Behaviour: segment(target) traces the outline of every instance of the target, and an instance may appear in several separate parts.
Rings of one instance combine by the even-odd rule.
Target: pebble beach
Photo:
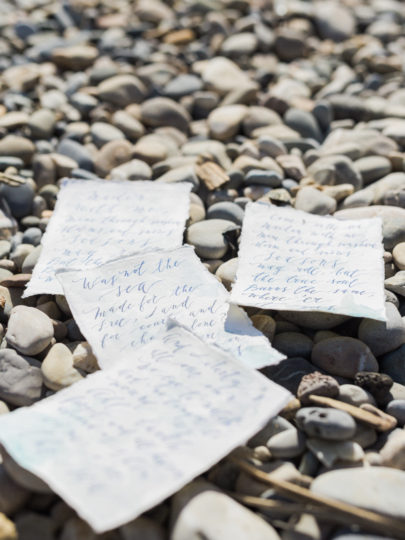
[[[0,452],[0,540],[405,540],[405,3],[394,0],[167,0],[0,0],[0,415],[7,415],[20,408],[29,407],[93,375],[100,367],[63,294],[44,294],[22,297],[43,249],[41,241],[51,221],[63,179],[175,183],[187,182],[192,185],[184,238],[211,274],[230,292],[237,276],[239,247],[246,205],[256,202],[341,220],[381,219],[386,321],[319,311],[278,310],[244,307],[252,323],[286,359],[258,370],[261,374],[291,392],[291,400],[263,429],[206,472],[134,521],[99,535],[42,480],[20,467],[3,447]]]

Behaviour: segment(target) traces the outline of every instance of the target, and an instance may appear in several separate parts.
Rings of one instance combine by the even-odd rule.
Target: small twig
[[[231,497],[246,505],[260,509],[265,510],[290,517],[294,514],[310,514],[320,520],[347,525],[347,517],[335,512],[331,512],[328,508],[324,508],[316,505],[304,503],[287,503],[283,501],[276,501],[259,497],[231,492],[225,492]]]
[[[356,419],[380,431],[387,431],[394,428],[397,424],[397,420],[393,417],[380,410],[378,416],[370,412],[355,406],[329,397],[313,395],[309,396],[310,401],[317,404],[327,406],[346,412]]]
[[[339,514],[344,517],[352,523],[357,524],[369,530],[377,532],[385,535],[389,534],[401,540],[405,540],[405,521],[392,517],[385,516],[371,511],[362,509],[350,504],[316,494],[307,489],[289,482],[278,479],[273,476],[262,471],[237,457],[229,456],[228,459],[242,470],[256,479],[266,484],[271,486],[277,491],[293,499],[303,500],[308,503],[322,506]]]

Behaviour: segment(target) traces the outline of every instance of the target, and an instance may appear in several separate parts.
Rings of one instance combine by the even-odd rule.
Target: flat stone
[[[246,540],[246,538],[259,538],[263,540],[279,540],[279,536],[273,527],[257,515],[224,494],[213,491],[205,491],[191,499],[183,508],[175,521],[171,535],[171,540],[190,540],[199,536],[211,540]]]
[[[400,270],[405,270],[405,242],[401,242],[395,246],[392,252],[392,256],[395,264]]]
[[[312,187],[308,186],[300,189],[297,194],[295,202],[295,207],[296,209],[319,215],[325,215],[332,214],[336,211],[337,204],[335,199]]]
[[[111,141],[120,140],[125,138],[124,133],[116,127],[108,123],[104,122],[96,122],[91,125],[90,129],[90,133],[93,141],[95,145],[99,148]]]
[[[110,171],[110,175],[112,179],[127,180],[150,180],[152,177],[152,171],[149,165],[143,161],[135,159],[118,166],[114,168]]]
[[[120,165],[131,160],[132,156],[132,146],[128,140],[114,140],[104,145],[99,151],[95,159],[95,172],[102,177],[106,176],[111,170]]]
[[[94,354],[92,350],[90,345],[85,341],[80,342],[71,342],[66,345],[72,353],[73,357],[73,366],[87,373],[92,373],[100,369],[98,365],[97,359]]]
[[[221,52],[226,56],[234,57],[238,57],[241,55],[249,55],[254,53],[256,49],[258,44],[258,40],[255,34],[250,32],[239,32],[241,33],[236,33],[226,38],[221,47]]]
[[[192,94],[201,90],[203,86],[201,79],[195,75],[191,74],[181,74],[176,77],[168,82],[164,88],[163,93],[166,97],[173,99],[179,99],[187,95]]]
[[[230,291],[233,283],[234,283],[238,266],[238,258],[236,257],[228,260],[219,266],[215,273],[216,276],[219,277],[223,285]]]
[[[27,138],[15,135],[8,135],[0,140],[0,156],[10,156],[19,158],[26,164],[30,164],[32,160],[35,150],[34,144]]]
[[[19,537],[17,531],[15,524],[9,519],[7,517],[5,514],[1,513],[0,516],[0,540],[18,540]]]
[[[311,357],[311,361],[317,366],[331,374],[349,378],[354,378],[358,371],[378,371],[378,365],[377,361],[369,347],[360,340],[349,337],[342,336],[324,340],[314,345]]]
[[[358,443],[351,441],[327,441],[315,438],[309,438],[306,442],[307,446],[320,462],[326,467],[330,468],[337,462],[341,460],[353,462],[358,462],[362,460],[364,456],[364,452],[362,448]]]
[[[261,185],[274,188],[281,186],[283,178],[279,171],[256,169],[252,169],[247,172],[243,182],[247,185]]]
[[[295,418],[297,426],[301,429],[310,437],[315,437],[328,440],[337,441],[350,439],[355,434],[356,428],[356,424],[352,417],[347,413],[342,411],[330,408],[312,407],[304,407],[298,411]]]
[[[21,305],[12,308],[5,338],[8,344],[19,352],[25,355],[36,355],[43,351],[50,343],[53,336],[53,328],[52,323],[49,317],[37,309]]]
[[[270,451],[273,458],[293,458],[299,456],[304,452],[306,445],[306,438],[304,434],[296,429],[295,428],[286,430],[274,435],[267,441],[266,445]]]
[[[405,511],[403,503],[405,493],[405,472],[385,467],[369,467],[365,468],[355,468],[335,470],[318,476],[311,485],[311,491],[319,495],[336,499],[366,509],[390,516],[405,519]]]
[[[358,372],[354,379],[354,384],[359,386],[372,394],[378,405],[385,405],[387,402],[390,390],[393,385],[393,380],[389,375],[381,373],[365,372]]]
[[[226,253],[228,249],[228,243],[224,236],[225,231],[234,230],[236,226],[233,222],[221,219],[212,219],[210,220],[195,223],[188,228],[186,235],[186,242],[196,247],[195,249],[198,256],[209,259],[213,259],[222,258]]]
[[[140,121],[130,114],[123,110],[121,111],[116,111],[113,116],[112,119],[113,124],[128,138],[132,140],[137,140],[144,134],[145,130],[144,126],[142,125]]]
[[[391,303],[386,303],[387,323],[370,319],[363,319],[359,326],[358,335],[360,340],[367,344],[375,356],[383,355],[396,349],[405,343],[405,324],[397,308]],[[378,369],[372,370],[372,369],[366,371],[378,371]],[[360,369],[362,372],[366,369]]]
[[[19,465],[6,450],[3,446],[1,449],[1,455],[4,467],[8,474],[14,482],[23,488],[38,493],[49,494],[53,493],[47,484],[37,476],[33,474]]]
[[[297,108],[291,107],[286,113],[284,117],[284,121],[286,125],[298,132],[302,137],[314,139],[317,141],[322,141],[322,134],[320,130],[319,126],[315,118],[311,113]]]
[[[97,92],[100,99],[122,108],[133,103],[141,103],[146,95],[146,89],[142,81],[133,75],[125,74],[123,75],[117,75],[104,80],[98,85]]]
[[[366,156],[355,161],[354,165],[357,171],[361,174],[363,181],[364,185],[366,185],[376,181],[382,178],[390,173],[392,169],[391,163],[389,159],[383,156]]]
[[[270,420],[262,430],[261,430],[248,441],[248,446],[253,448],[256,447],[266,445],[268,440],[277,434],[287,430],[295,429],[293,425],[288,420],[281,416],[276,416]]]
[[[339,384],[334,378],[316,371],[310,374],[306,375],[302,378],[297,391],[297,397],[303,405],[310,405],[311,403],[308,397],[312,394],[334,398],[338,396],[339,392]]]
[[[402,271],[397,272],[392,276],[387,278],[384,282],[385,288],[393,292],[402,296],[405,296],[405,270],[400,270]]]
[[[313,343],[311,339],[304,334],[296,332],[284,332],[284,333],[276,335],[273,341],[273,346],[288,357],[300,357],[309,358],[311,354]]]
[[[67,346],[61,343],[57,343],[52,346],[42,363],[41,368],[45,385],[52,390],[56,391],[69,386],[83,378],[74,366],[74,360],[73,355]]]
[[[212,205],[208,208],[206,215],[206,219],[222,219],[226,220],[231,221],[237,225],[242,225],[244,214],[244,212],[240,206],[232,202],[225,201],[223,202],[219,202]]]
[[[260,330],[269,340],[271,342],[273,341],[276,329],[276,321],[270,316],[262,314],[257,314],[250,317],[252,322],[256,329]]]
[[[7,202],[13,216],[18,219],[31,214],[34,196],[35,195],[34,190],[30,184],[26,183],[17,187],[8,186],[3,184],[0,188],[0,194]]]
[[[48,109],[39,109],[33,113],[30,117],[28,122],[28,126],[30,130],[31,136],[36,139],[49,139],[53,134],[56,123],[56,117],[55,113]]]
[[[157,522],[145,516],[141,516],[133,521],[124,525],[125,526],[120,527],[120,534],[123,540],[166,540],[167,536],[164,527]]]
[[[349,318],[344,315],[333,314],[329,313],[323,313],[312,311],[301,312],[295,311],[282,311],[281,313],[283,318],[292,323],[303,327],[318,330],[327,330],[336,326],[337,326]]]
[[[0,511],[10,516],[23,507],[31,494],[28,490],[22,487],[12,479],[5,469],[4,465],[0,463]]]
[[[337,399],[346,403],[359,407],[363,404],[367,404],[376,405],[376,402],[374,398],[368,391],[363,388],[356,386],[352,384],[344,384],[339,386]]]
[[[32,359],[21,356],[14,349],[2,349],[0,352],[0,398],[5,400],[8,403],[15,406],[28,406],[40,399],[42,391],[42,376],[39,363]]]
[[[396,399],[389,402],[385,408],[385,412],[390,415],[397,419],[399,425],[404,427],[405,421],[405,399]]]
[[[191,119],[186,109],[171,99],[163,97],[156,97],[143,102],[141,106],[141,121],[150,127],[171,126],[180,130],[180,131],[187,132]]]
[[[204,65],[201,71],[201,77],[207,88],[213,90],[221,95],[227,94],[236,88],[247,86],[251,84],[249,76],[239,68],[237,64],[224,57],[218,56],[207,61]]]
[[[398,348],[388,353],[383,355],[379,360],[380,368],[381,372],[388,374],[395,382],[405,385],[405,344]]]
[[[93,171],[94,167],[93,159],[86,147],[81,144],[77,141],[66,138],[59,143],[58,148],[58,153],[62,154],[74,160],[80,168],[85,169],[83,170]]]
[[[96,47],[86,45],[77,45],[73,46],[60,48],[55,48],[52,52],[51,59],[59,68],[77,71],[84,70],[93,64],[99,53]]]
[[[10,130],[16,129],[20,127],[24,127],[29,122],[29,117],[26,113],[19,111],[13,111],[8,113],[0,117],[0,127],[5,129]]]
[[[393,206],[387,206],[373,205],[375,206],[356,208],[349,208],[335,212],[334,217],[341,219],[365,219],[375,217],[381,217],[383,224],[383,240],[385,249],[390,250],[397,244],[405,241],[405,209]]]
[[[214,109],[209,115],[207,120],[210,134],[211,137],[222,141],[226,141],[236,135],[239,131],[243,120],[246,115],[248,110],[246,106],[237,104],[233,105],[225,106]]]

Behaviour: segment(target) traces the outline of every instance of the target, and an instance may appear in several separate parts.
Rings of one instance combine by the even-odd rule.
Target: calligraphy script
[[[183,328],[175,327],[164,333],[157,339],[135,352],[136,362],[129,360],[121,362],[106,372],[98,372],[29,408],[21,408],[0,418],[0,439],[5,448],[20,465],[41,478],[85,519],[98,534],[124,524],[160,502],[224,457],[235,447],[245,442],[287,403],[291,396],[286,390],[217,349],[206,344]]]
[[[72,313],[83,334],[91,345],[100,365],[103,369],[124,358],[132,356],[135,349],[153,339],[164,329],[169,317],[173,317],[208,342],[216,343],[257,369],[278,361],[284,357],[272,348],[267,339],[253,327],[245,314],[241,325],[235,326],[232,321],[224,328],[229,308],[229,294],[219,281],[204,267],[191,246],[183,246],[173,250],[148,252],[117,260],[89,270],[57,272],[57,276],[61,282]]]
[[[383,281],[384,276],[381,222],[379,218],[360,220],[340,221],[334,218],[317,216],[296,210],[283,208],[261,203],[249,203],[246,208],[239,254],[239,263],[236,280],[231,293],[231,301],[239,304],[268,309],[307,311],[321,311],[352,316],[365,317],[386,321]]]
[[[56,269],[87,268],[99,265],[113,259],[144,250],[176,247],[182,244],[185,222],[189,214],[189,194],[192,184],[169,184],[140,181],[74,180],[68,179],[62,185],[54,212],[42,241],[43,249],[23,297],[41,293],[62,294],[62,289],[55,275]]]

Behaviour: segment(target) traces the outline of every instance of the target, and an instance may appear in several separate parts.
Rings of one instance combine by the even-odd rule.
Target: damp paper
[[[67,179],[63,182],[53,214],[42,240],[42,251],[23,297],[39,294],[62,294],[62,287],[54,275],[57,269],[86,268],[97,266],[110,260],[141,251],[159,248],[172,248],[182,245],[185,223],[189,213],[189,196],[191,184],[167,184],[148,181],[132,181],[82,180]]]
[[[231,301],[238,304],[266,309],[304,311],[319,311],[386,321],[384,301],[384,275],[382,233],[382,226],[380,218],[341,221],[331,217],[322,217],[291,209],[282,208],[262,203],[249,203],[246,207],[239,253],[239,263],[235,283],[231,292]]]
[[[286,357],[271,347],[267,338],[253,326],[245,312],[237,306],[229,307],[229,292],[203,265],[190,245],[171,250],[143,253],[117,260],[95,268],[77,271],[63,271],[57,273],[74,318],[92,348],[101,368],[107,368],[123,358],[131,357],[137,348],[155,338],[164,328],[169,317],[173,317],[208,342],[216,344],[251,367],[257,369],[277,362]]]
[[[29,408],[21,408],[0,418],[0,441],[18,464],[41,478],[75,510],[98,533],[120,526],[156,505],[212,466],[262,428],[269,419],[277,414],[292,396],[283,388],[214,347],[208,345],[186,330],[177,326],[161,333],[159,337],[107,371],[99,371]]]

